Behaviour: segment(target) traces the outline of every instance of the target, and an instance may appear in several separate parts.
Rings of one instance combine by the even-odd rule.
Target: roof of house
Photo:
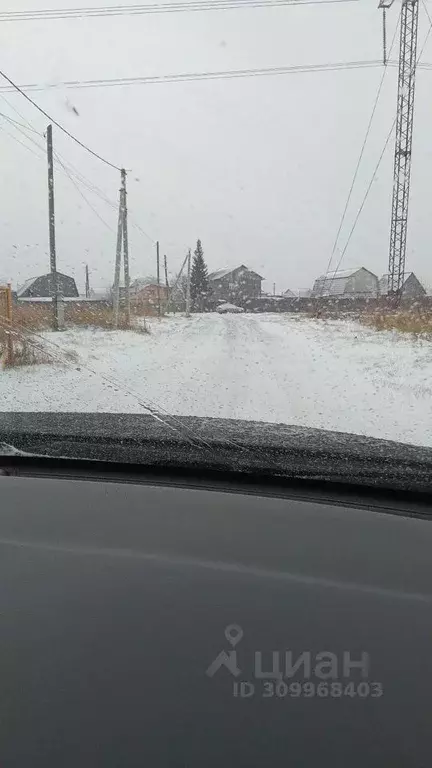
[[[311,290],[309,289],[287,289],[282,295],[285,297],[289,297],[289,298],[293,297],[298,298],[308,298],[311,294]]]
[[[382,276],[379,280],[379,287],[381,293],[387,293],[388,288],[388,284],[389,274],[387,273],[382,275]],[[403,286],[412,275],[417,280],[423,288],[427,291],[426,287],[422,283],[413,272],[407,272],[404,276]]]
[[[25,291],[29,288],[30,288],[33,283],[37,280],[37,277],[33,277],[26,280],[22,285],[17,288],[17,297],[18,297],[22,296]]]
[[[148,285],[155,285],[156,283],[150,279],[148,278],[136,278],[131,282],[130,287],[136,289],[136,290],[140,290]],[[123,282],[123,287],[124,285],[124,280]]]
[[[163,283],[159,283],[159,286],[157,282],[146,282],[145,284],[139,285],[137,289],[138,291],[142,290],[146,288],[153,288],[157,289],[158,288],[161,290],[166,290],[167,286]]]
[[[325,275],[321,275],[318,279],[322,280],[339,279],[345,279],[352,276],[362,269],[366,269],[363,267],[350,268],[352,269],[329,271]]]
[[[264,279],[262,276],[250,269],[244,264],[241,264],[234,267],[227,267],[216,270],[208,274],[208,279],[214,281],[222,278],[228,275],[241,268],[242,268],[257,275],[262,279]]]
[[[39,275],[32,278],[27,279],[22,285],[17,288],[17,297],[22,296],[24,292],[28,290],[39,278],[43,278],[50,277],[52,273],[44,273],[46,274]],[[57,271],[57,274],[63,277],[67,277],[67,278],[75,281],[74,278]]]

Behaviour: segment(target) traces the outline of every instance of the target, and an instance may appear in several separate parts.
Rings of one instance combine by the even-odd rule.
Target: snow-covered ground
[[[415,341],[397,334],[372,332],[353,323],[338,321],[326,323],[289,315],[224,315],[193,315],[189,320],[179,316],[150,322],[151,335],[74,329],[58,334],[45,334],[47,348],[57,357],[69,352],[78,354],[78,362],[73,362],[73,354],[63,363],[0,371],[0,409],[5,410],[40,410],[142,412],[146,405],[163,413],[249,419],[325,428],[432,446],[432,343]]]

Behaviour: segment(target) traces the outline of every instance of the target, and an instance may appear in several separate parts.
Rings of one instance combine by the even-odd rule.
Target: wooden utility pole
[[[85,294],[86,298],[90,298],[90,292],[89,273],[89,269],[87,263],[85,266]]]
[[[157,241],[156,244],[157,271],[157,298],[158,314],[159,319],[161,315],[161,310],[160,287],[160,260],[159,245],[159,241]]]
[[[49,238],[50,260],[50,276],[51,280],[50,289],[53,306],[53,330],[59,330],[59,309],[58,305],[59,301],[58,280],[56,265],[55,223],[54,192],[53,155],[52,125],[48,124],[46,133],[47,143],[48,179],[48,199],[49,221]]]
[[[191,251],[189,248],[187,259],[187,274],[186,297],[186,317],[190,317],[190,305],[191,301],[190,292],[191,270]]]
[[[130,285],[129,262],[128,237],[127,214],[127,202],[126,179],[126,170],[122,168],[121,174],[123,201],[122,212],[123,246],[124,268],[125,307],[125,313],[126,327],[129,328],[130,326],[131,313],[130,308]]]

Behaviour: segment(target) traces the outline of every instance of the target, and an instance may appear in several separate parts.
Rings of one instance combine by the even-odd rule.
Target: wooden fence
[[[3,365],[11,364],[13,360],[13,346],[12,323],[12,296],[11,285],[0,286],[0,346],[1,358]]]

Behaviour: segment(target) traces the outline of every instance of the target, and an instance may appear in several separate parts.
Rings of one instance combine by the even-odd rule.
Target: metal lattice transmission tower
[[[400,42],[398,80],[396,127],[391,225],[388,271],[388,295],[400,296],[404,282],[408,213],[411,167],[415,86],[418,27],[419,0],[402,0],[400,24]],[[393,4],[394,0],[380,0],[379,7],[383,9],[384,23],[386,10]]]

